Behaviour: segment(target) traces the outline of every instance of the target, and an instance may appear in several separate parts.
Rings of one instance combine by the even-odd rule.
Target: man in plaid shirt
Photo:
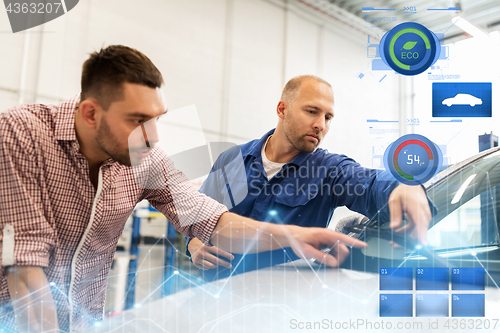
[[[228,212],[226,207],[195,190],[184,176],[155,144],[158,140],[154,119],[167,111],[160,88],[164,85],[161,74],[151,61],[139,51],[124,46],[114,45],[93,53],[83,66],[81,95],[57,105],[23,105],[0,113],[0,259],[0,327],[5,330],[36,331],[80,331],[103,317],[107,278],[117,243],[126,221],[137,203],[145,199],[165,215],[182,234],[235,253],[267,251],[290,246],[297,255],[322,261],[331,266],[337,266],[347,255],[345,244],[358,247],[366,246],[364,242],[321,228],[303,228],[291,225],[283,226],[256,221]],[[318,249],[334,246],[334,255],[327,255]]]

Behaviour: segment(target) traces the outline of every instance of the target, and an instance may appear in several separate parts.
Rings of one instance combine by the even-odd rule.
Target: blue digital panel
[[[449,294],[417,294],[415,303],[416,305],[416,317],[449,317]]]
[[[413,294],[381,294],[380,297],[379,317],[412,317],[413,313]]]
[[[448,59],[449,55],[449,48],[450,47],[446,46],[441,45],[441,50],[439,59],[442,60]]]
[[[485,272],[484,268],[480,267],[481,268],[452,268],[452,290],[485,290]]]
[[[449,268],[445,267],[426,267],[422,268],[416,268],[416,290],[449,290]]]
[[[413,290],[413,272],[412,268],[398,267],[389,267],[387,268],[380,268],[379,272],[380,278],[380,290]]]
[[[372,70],[392,70],[388,65],[384,63],[382,59],[373,59],[372,64]]]
[[[452,294],[452,317],[485,317],[485,294]]]
[[[438,146],[426,137],[418,134],[407,134],[399,138],[388,146],[384,153],[384,166],[391,174],[395,178],[399,181],[407,185],[418,186],[425,183],[437,174],[441,168],[443,160],[442,152]]]
[[[367,57],[370,58],[378,58],[380,57],[379,50],[379,44],[369,44],[367,47]]]
[[[432,65],[438,60],[441,48],[440,43],[436,35],[422,25],[414,22],[404,22],[394,27],[383,36],[380,42],[379,52],[381,57],[385,63],[398,73],[404,75],[416,75],[426,71]]]
[[[492,117],[492,84],[487,82],[476,82],[472,83],[458,82],[453,83],[437,82],[432,83],[432,117]]]

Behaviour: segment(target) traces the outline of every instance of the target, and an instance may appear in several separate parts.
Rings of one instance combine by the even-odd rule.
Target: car
[[[469,94],[459,93],[454,97],[444,99],[442,102],[443,105],[448,105],[446,106],[451,107],[453,105],[471,105],[469,106],[473,107],[476,105],[482,105],[482,101],[481,99]]]
[[[441,172],[424,185],[430,199],[436,207],[428,235],[429,248],[425,249],[418,246],[394,247],[390,242],[389,221],[379,221],[375,216],[370,219],[357,215],[341,223],[340,228],[344,230],[355,222],[358,227],[379,230],[380,235],[363,232],[348,234],[366,241],[370,245],[364,249],[351,249],[351,254],[338,269],[327,268],[309,260],[301,260],[249,272],[205,284],[181,271],[175,272],[178,278],[190,280],[194,287],[145,304],[138,304],[134,309],[96,324],[87,332],[269,332],[330,331],[354,332],[388,330],[394,332],[427,332],[433,330],[447,332],[491,332],[500,330],[500,261],[499,238],[500,206],[500,146],[483,152]],[[416,276],[417,268],[425,269],[429,267],[449,267],[450,277],[453,269],[484,267],[486,273],[485,290],[468,292],[451,290],[429,291],[408,290],[404,291],[380,291],[381,270],[388,268],[411,268]],[[452,317],[451,304],[459,297],[467,293],[484,294],[484,317]],[[400,293],[412,298],[412,317],[382,317],[380,307],[384,297]],[[417,317],[417,301],[433,294],[445,295],[445,316],[438,318],[436,313],[426,314],[432,317]]]
[[[352,249],[350,264],[344,263],[344,267],[367,271],[376,271],[379,266],[394,267],[403,264],[414,267],[435,266],[431,259],[441,259],[450,267],[479,267],[483,265],[489,273],[488,283],[492,285],[500,284],[500,259],[499,236],[500,210],[500,148],[496,147],[470,158],[442,172],[425,184],[424,183],[429,199],[436,205],[437,211],[432,220],[428,234],[429,245],[436,256],[432,258],[426,258],[418,249],[406,248],[395,248],[389,244],[389,240],[378,237],[367,237],[362,234],[349,234],[363,239],[373,245],[361,250]],[[389,229],[389,222],[382,223],[373,219],[363,224],[370,228],[378,228],[382,232]]]

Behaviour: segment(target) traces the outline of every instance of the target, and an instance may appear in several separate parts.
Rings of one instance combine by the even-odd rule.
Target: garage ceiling
[[[398,17],[398,23],[405,21],[417,22],[425,26],[432,31],[436,33],[445,33],[445,38],[446,42],[451,42],[470,37],[468,34],[458,27],[452,24],[451,19],[456,16],[461,16],[477,27],[487,32],[500,30],[500,0],[416,0],[410,1],[388,0],[373,1],[363,0],[314,0],[315,3],[323,10],[328,9],[329,12],[344,13],[344,15],[335,15],[337,19],[344,21],[347,19],[352,22],[356,19],[356,24],[359,28],[360,19],[364,21],[367,14],[369,17],[380,16],[394,16]],[[376,22],[371,24],[378,26],[382,31],[387,31],[395,26],[395,22]],[[361,10],[364,7],[372,7],[378,9],[394,9],[394,11],[373,11],[369,12]],[[405,13],[405,6],[411,6],[416,7],[416,13]],[[430,9],[446,9],[451,7],[459,7],[460,11],[427,10]],[[310,5],[314,5],[314,2],[306,0]]]

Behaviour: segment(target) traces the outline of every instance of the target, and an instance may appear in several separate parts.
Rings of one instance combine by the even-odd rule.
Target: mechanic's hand
[[[417,239],[424,245],[427,245],[427,232],[432,216],[428,201],[424,189],[420,186],[399,185],[392,192],[389,198],[390,222],[390,228],[395,229],[397,233],[407,232],[411,232],[410,237]],[[401,227],[403,212],[408,220],[408,225]]]
[[[332,267],[338,267],[346,259],[349,254],[347,246],[359,248],[363,248],[367,246],[365,242],[334,231],[330,229],[307,227],[300,227],[289,225],[291,236],[289,243],[296,255],[302,258],[310,259],[314,259],[319,263]],[[320,249],[329,248],[332,250],[327,254]]]
[[[191,254],[191,258],[194,265],[198,268],[204,270],[212,269],[219,266],[223,266],[227,268],[231,268],[233,266],[228,262],[220,258],[216,257],[216,255],[224,257],[230,260],[234,260],[234,256],[230,253],[222,250],[214,246],[207,246],[202,243],[199,239],[194,238],[189,241],[188,245],[188,249]]]

